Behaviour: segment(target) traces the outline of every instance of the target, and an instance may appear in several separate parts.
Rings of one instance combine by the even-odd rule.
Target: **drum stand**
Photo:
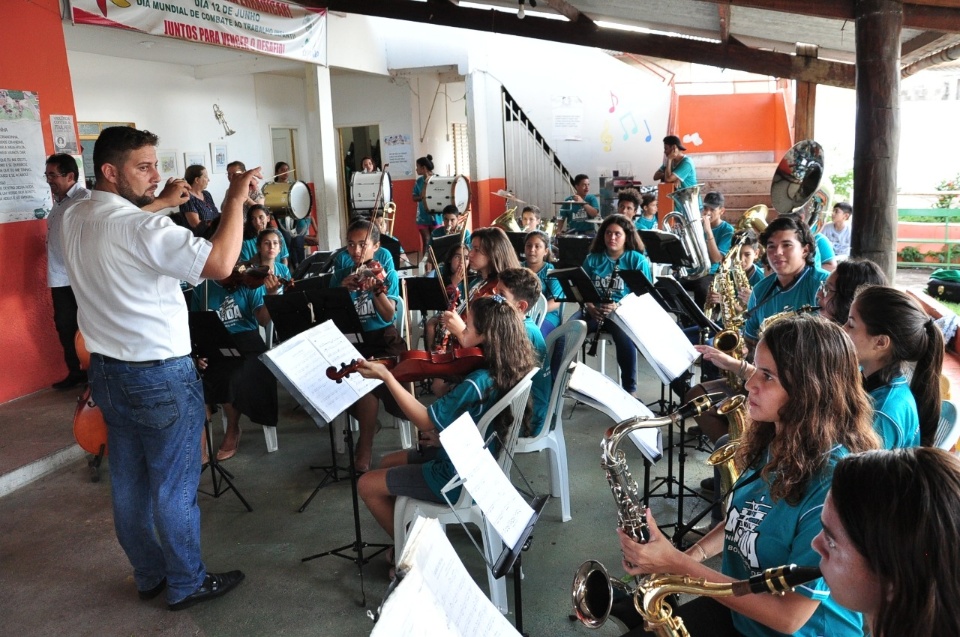
[[[359,501],[357,483],[358,477],[354,462],[354,442],[352,428],[349,424],[346,428],[346,441],[349,459],[355,540],[348,544],[302,558],[301,562],[305,562],[331,555],[351,561],[359,568],[361,599],[358,605],[362,607],[366,607],[366,600],[363,575],[363,566],[368,563],[370,559],[392,547],[393,543],[385,544],[372,544],[363,541],[360,520]],[[364,548],[373,549],[368,555],[364,555]]]
[[[197,489],[202,493],[217,498],[226,493],[232,490],[249,512],[252,512],[252,508],[233,483],[233,474],[221,466],[220,462],[216,459],[216,454],[213,450],[211,424],[209,419],[206,419],[204,425],[204,435],[207,441],[208,463],[202,468],[201,473],[209,468],[213,486],[213,491],[209,492],[202,489]]]

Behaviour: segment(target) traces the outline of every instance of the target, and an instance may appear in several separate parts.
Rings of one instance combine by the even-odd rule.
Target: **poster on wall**
[[[581,98],[577,96],[553,96],[552,101],[552,118],[553,138],[557,140],[582,141],[582,132],[584,113],[584,107]]]
[[[46,158],[43,137],[38,95],[34,92],[0,88],[0,157],[4,158],[0,164],[0,223],[5,223],[44,218],[52,207],[52,196],[44,175]]]
[[[383,146],[385,151],[382,155],[382,160],[385,164],[389,164],[388,172],[394,177],[412,177],[414,174],[412,145],[410,136],[401,134],[383,136]]]
[[[51,115],[50,120],[51,130],[55,153],[77,154],[79,151],[74,123],[74,118],[70,115]]]
[[[327,65],[326,9],[305,7],[277,0],[166,0],[162,2],[87,0],[70,0],[73,23],[121,28],[149,34],[237,49],[322,65]]]

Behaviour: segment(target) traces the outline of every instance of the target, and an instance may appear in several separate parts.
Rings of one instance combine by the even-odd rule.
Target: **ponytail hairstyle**
[[[504,230],[498,227],[487,227],[477,229],[471,236],[471,247],[477,249],[489,259],[490,278],[497,277],[502,270],[521,267],[516,252]]]
[[[887,287],[874,286],[860,289],[853,302],[868,334],[872,336],[887,335],[891,342],[891,356],[882,369],[877,372],[878,379],[887,384],[895,377],[906,373],[907,363],[915,362],[910,388],[917,403],[922,445],[931,446],[934,441],[939,420],[941,404],[940,382],[944,353],[944,340],[939,328],[915,300],[902,291]]]
[[[432,155],[429,154],[424,157],[419,158],[416,160],[416,164],[424,168],[432,173],[434,169],[433,159]]]
[[[960,534],[960,460],[951,454],[936,448],[916,447],[851,455],[839,461],[832,477],[831,500],[846,534],[866,562],[876,581],[862,584],[880,588],[879,605],[872,619],[871,632],[876,637],[896,637],[919,633],[934,635],[960,635],[960,616],[954,608],[960,596],[960,582],[954,568],[960,559],[960,545],[955,541]]]
[[[524,325],[524,317],[500,295],[481,297],[470,303],[470,312],[476,332],[485,338],[482,347],[487,368],[496,390],[502,395],[514,388],[532,368],[537,365],[530,340]],[[513,419],[508,408],[494,420],[494,427],[501,440],[505,440],[508,429]]]

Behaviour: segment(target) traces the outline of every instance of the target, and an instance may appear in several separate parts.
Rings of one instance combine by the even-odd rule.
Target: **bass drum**
[[[301,181],[281,183],[272,182],[263,186],[264,204],[276,217],[291,216],[297,219],[304,219],[309,215],[312,204],[312,195],[306,183]]]
[[[451,176],[435,176],[429,179],[425,187],[426,207],[432,214],[442,214],[444,208],[449,205],[454,204],[462,215],[467,209],[470,202],[470,190],[468,178],[463,175]]]
[[[377,209],[383,209],[384,205],[392,201],[392,186],[390,174],[381,172],[369,173],[354,172],[351,176],[350,193],[350,201],[353,211],[366,211],[373,210],[376,204],[378,191],[380,193],[380,201]],[[380,191],[381,177],[382,181],[382,192]]]

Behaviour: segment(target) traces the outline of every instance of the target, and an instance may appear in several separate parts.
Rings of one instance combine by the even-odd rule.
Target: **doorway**
[[[271,139],[272,145],[274,166],[278,163],[283,162],[287,164],[292,171],[288,176],[288,181],[307,181],[304,175],[300,175],[298,169],[296,147],[296,141],[298,134],[298,128],[276,127],[271,127]],[[273,174],[273,165],[264,171],[267,174]]]
[[[352,202],[350,190],[353,174],[362,172],[362,161],[364,157],[370,157],[374,163],[375,171],[382,168],[379,124],[365,126],[344,127],[338,129],[339,151],[341,170],[337,172],[341,175],[340,191],[342,207],[347,217],[344,221],[346,226],[352,213]]]

